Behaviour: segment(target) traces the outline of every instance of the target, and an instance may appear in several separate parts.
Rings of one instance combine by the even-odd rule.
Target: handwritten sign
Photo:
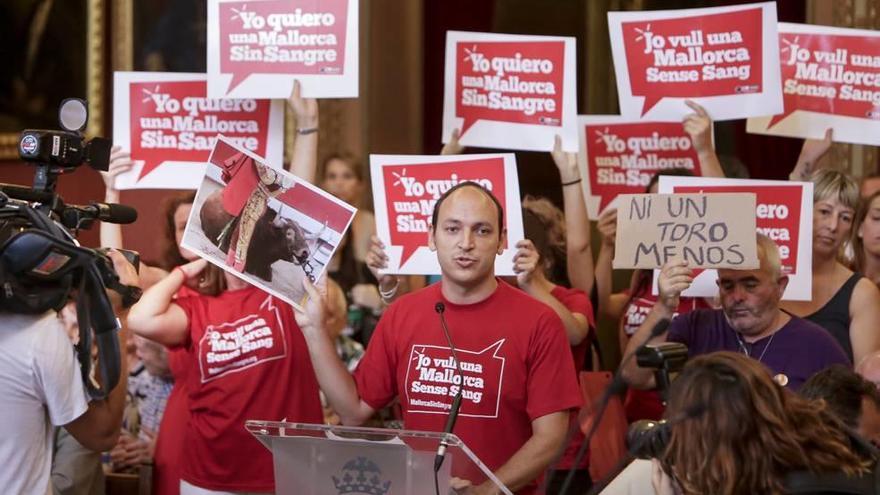
[[[358,2],[354,0],[273,0],[257,1],[235,0],[208,0],[207,44],[208,94],[214,98],[286,98],[291,94],[294,78],[301,82],[304,97],[321,98],[358,97]]]
[[[578,117],[580,149],[578,157],[584,191],[584,196],[590,218],[596,219],[608,206],[613,207],[619,194],[643,194],[651,179],[665,170],[676,168],[689,170],[696,176],[702,175],[700,163],[689,135],[685,132],[681,123],[663,122],[648,122],[616,116],[589,115]]]
[[[461,130],[460,142],[466,146],[545,151],[552,151],[555,135],[562,135],[564,150],[576,152],[575,38],[493,34],[450,31],[447,35],[443,127],[443,143],[448,142],[455,127]]]
[[[618,210],[615,257],[613,263],[614,268],[659,268],[673,258],[684,259],[693,268],[718,268],[753,269],[758,267],[757,250],[755,239],[755,194],[638,194],[622,196]]]
[[[875,145],[880,144],[880,32],[798,24],[779,23],[779,35],[784,111],[777,115],[748,119],[747,132],[807,138],[822,138],[827,128],[834,128],[834,141]]]
[[[704,193],[708,194],[725,193],[754,193],[756,198],[755,216],[756,220],[756,231],[765,235],[776,243],[779,251],[782,271],[790,280],[783,296],[784,300],[810,300],[812,296],[812,236],[813,184],[809,182],[777,181],[765,180],[662,176],[659,182],[659,193]],[[693,284],[682,294],[689,297],[714,297],[717,293],[716,274],[713,269],[696,274]]]
[[[513,256],[516,250],[510,249],[523,235],[519,188],[514,156],[510,154],[491,154],[487,155],[440,156],[374,155],[370,156],[374,204],[378,235],[384,242],[390,259],[388,272],[400,274],[441,274],[436,254],[428,248],[428,236],[434,205],[443,193],[459,183],[467,181],[478,183],[490,191],[502,204],[504,212],[504,224],[508,231],[508,241],[503,253],[496,258],[496,275],[513,275]]]
[[[115,144],[130,152],[135,165],[131,171],[118,177],[115,186],[120,189],[156,188],[195,189],[201,182],[205,172],[205,165],[215,145],[218,134],[222,134],[235,144],[277,163],[281,163],[283,147],[283,102],[251,99],[207,99],[206,88],[207,83],[205,74],[129,72],[115,72],[114,79],[113,134]]]
[[[693,99],[705,107],[714,120],[725,120],[764,115],[782,107],[781,89],[779,85],[778,48],[776,41],[776,4],[768,2],[741,6],[644,12],[610,12],[608,16],[612,50],[622,115],[661,121],[680,121],[689,110],[683,104],[683,99]]]

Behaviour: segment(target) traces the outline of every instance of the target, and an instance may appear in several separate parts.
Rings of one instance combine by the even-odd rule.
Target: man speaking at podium
[[[329,401],[345,425],[359,425],[398,397],[406,430],[443,431],[455,396],[461,393],[461,407],[453,430],[509,490],[525,493],[535,492],[537,478],[549,464],[566,436],[570,410],[581,404],[571,352],[561,320],[550,307],[494,277],[495,258],[507,244],[501,204],[488,190],[468,181],[448,190],[435,204],[428,244],[437,254],[442,274],[442,281],[400,298],[386,310],[354,374],[349,374],[335,353],[334,345],[323,328],[323,301],[318,289],[308,285],[310,298],[303,313],[298,314],[318,380]],[[492,493],[493,486],[488,482],[474,488],[474,493]],[[453,476],[468,478],[469,473],[453,472]]]

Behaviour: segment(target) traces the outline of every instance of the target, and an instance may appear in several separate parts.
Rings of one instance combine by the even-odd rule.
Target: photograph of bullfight
[[[182,240],[182,245],[223,269],[296,306],[302,304],[306,295],[303,285],[304,277],[314,281],[320,278],[357,210],[316,187],[284,171],[271,167],[220,137],[217,142],[196,197]]]

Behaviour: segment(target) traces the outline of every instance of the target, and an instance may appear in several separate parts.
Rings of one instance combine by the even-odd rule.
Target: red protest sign
[[[579,154],[582,170],[582,176],[587,178],[586,193],[588,209],[591,218],[596,218],[618,195],[644,193],[647,186],[653,176],[673,168],[689,169],[694,176],[700,176],[702,172],[697,154],[688,135],[680,123],[656,122],[635,122],[615,116],[583,116],[578,118],[583,152]]]
[[[747,192],[756,194],[756,224],[757,232],[764,234],[775,242],[779,249],[783,272],[787,275],[797,275],[798,247],[799,227],[801,215],[802,186],[798,184],[793,185],[755,186],[677,186],[673,188],[674,193],[726,193]]]
[[[459,63],[456,73],[456,115],[465,119],[460,131],[463,137],[477,120],[485,120],[559,126],[561,122],[564,45],[562,41],[548,42],[490,42],[476,43],[458,42],[457,47],[457,59]]]
[[[384,167],[382,171],[385,188],[385,198],[389,219],[391,245],[404,247],[400,264],[404,265],[418,248],[426,245],[429,226],[435,202],[443,193],[460,182],[470,181],[478,183],[491,191],[501,203],[505,204],[505,174],[503,157],[468,161],[467,166],[455,171],[445,164],[415,166],[411,163]]]
[[[132,159],[143,163],[139,169],[121,177],[118,187],[163,187],[178,188],[195,187],[218,136],[222,134],[232,142],[256,154],[280,157],[282,133],[281,109],[270,101],[249,99],[210,99],[206,97],[206,83],[204,75],[195,76],[155,73],[117,73],[115,83],[114,134],[116,143],[131,152]],[[191,163],[203,166],[192,177],[173,174],[163,174],[159,177],[151,177],[165,163]]]
[[[748,131],[807,138],[822,136],[827,128],[834,128],[835,141],[869,144],[880,144],[877,132],[880,125],[880,36],[877,32],[807,25],[779,23],[780,57],[784,111],[766,119],[749,119]],[[790,118],[797,111],[811,112]]]
[[[731,97],[731,100],[700,100],[716,120],[745,117],[768,111],[755,104],[743,106],[736,103],[748,96],[759,96],[767,93],[769,98],[778,98],[778,90],[768,84],[778,81],[778,71],[773,66],[768,74],[768,61],[777,61],[778,47],[767,48],[775,42],[775,9],[772,16],[774,27],[768,28],[768,4],[757,4],[752,6],[635,13],[609,13],[609,23],[623,114],[662,120],[677,120],[686,110],[674,112],[655,107],[665,99],[689,99],[711,97]]]
[[[479,33],[449,32],[447,36],[446,87],[444,102],[444,142],[456,126],[461,132],[461,141],[463,145],[523,149],[551,150],[555,134],[563,135],[564,146],[573,151],[575,142],[573,130],[575,105],[574,94],[574,46],[571,38],[502,35]]]
[[[356,5],[352,9],[352,0],[296,0],[236,1],[211,0],[208,10],[208,57],[209,91],[212,96],[222,96],[272,98],[285,98],[289,95],[293,77],[307,81],[316,77],[326,77],[344,80],[345,92],[351,92],[352,81],[356,87],[356,73],[351,62],[357,63],[356,45],[350,37],[358,37],[355,29],[357,14]],[[338,88],[321,89],[319,84],[304,83],[304,95],[309,96],[356,96],[356,88],[354,94],[340,94]],[[327,79],[327,86],[334,86],[341,82]],[[242,87],[243,83],[252,77],[257,79]]]
[[[388,267],[389,273],[404,274],[440,274],[440,266],[435,254],[428,247],[429,233],[433,210],[437,200],[449,189],[463,182],[474,182],[489,190],[502,206],[507,237],[503,253],[496,257],[496,275],[513,274],[514,243],[523,238],[521,207],[515,160],[511,154],[488,154],[490,155],[444,156],[371,155],[371,173],[377,233],[385,244],[389,260]]]

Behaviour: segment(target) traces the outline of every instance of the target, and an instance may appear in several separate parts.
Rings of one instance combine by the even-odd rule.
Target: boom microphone
[[[438,313],[442,328],[450,348],[457,370],[461,382],[452,402],[450,412],[444,428],[443,433],[447,434],[451,433],[455,425],[461,405],[463,387],[464,383],[463,376],[458,358],[444,317],[445,305],[442,301],[438,301],[435,305],[434,310]],[[445,454],[448,447],[445,437],[438,447],[434,462],[434,469],[435,475],[440,469],[445,458]]]

